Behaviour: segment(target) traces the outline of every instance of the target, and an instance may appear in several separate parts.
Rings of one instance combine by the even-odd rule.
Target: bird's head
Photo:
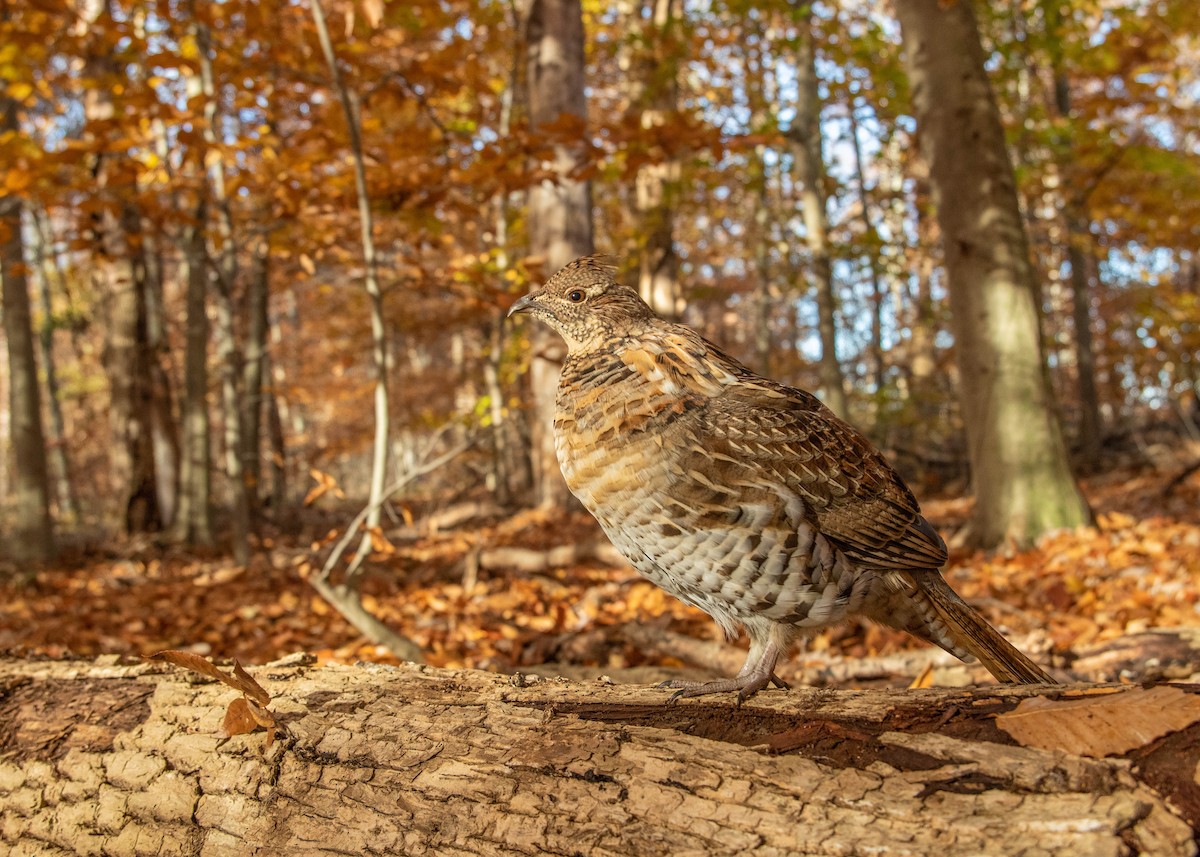
[[[558,271],[543,288],[519,299],[510,309],[508,315],[527,312],[561,334],[571,352],[599,347],[614,336],[620,336],[654,319],[653,312],[634,290],[617,282],[613,277],[611,269],[596,256],[586,256],[575,260]]]

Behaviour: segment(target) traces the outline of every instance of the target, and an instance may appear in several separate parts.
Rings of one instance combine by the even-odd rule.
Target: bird
[[[619,282],[604,256],[577,258],[511,306],[508,315],[527,314],[559,334],[567,346],[557,390],[554,423],[555,452],[568,488],[597,521],[612,543],[642,576],[677,598],[708,613],[731,640],[743,628],[750,644],[744,665],[735,677],[703,681],[671,680],[671,700],[736,691],[738,705],[770,684],[786,689],[775,668],[802,638],[855,616],[904,631],[968,661],[978,659],[1000,683],[1055,684],[1055,679],[1010,643],[950,587],[940,572],[948,557],[944,541],[923,514],[912,492],[870,440],[808,392],[761,377],[691,328],[658,317],[633,289]]]

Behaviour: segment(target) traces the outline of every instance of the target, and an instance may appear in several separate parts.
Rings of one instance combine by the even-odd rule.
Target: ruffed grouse
[[[709,613],[730,637],[742,625],[750,640],[749,655],[736,678],[699,683],[672,682],[678,697],[737,690],[741,701],[777,679],[775,665],[798,638],[852,616],[863,616],[935,644],[963,659],[976,656],[1000,682],[1048,683],[1054,680],[1008,642],[950,588],[938,570],[948,558],[943,540],[921,513],[912,493],[867,439],[808,393],[758,376],[691,329],[659,319],[633,290],[616,282],[597,257],[583,257],[564,267],[540,290],[517,301],[508,314],[527,312],[561,334],[568,347],[557,396],[555,435],[557,456],[569,488],[597,519],[612,542],[644,576],[673,595]]]

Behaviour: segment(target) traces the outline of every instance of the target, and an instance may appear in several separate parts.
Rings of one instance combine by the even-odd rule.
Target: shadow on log
[[[1069,700],[1103,692],[1094,687],[762,692],[738,710],[730,698],[689,700],[667,707],[660,689],[411,667],[313,667],[301,656],[250,671],[273,696],[271,710],[287,731],[269,747],[262,732],[225,738],[220,731],[225,706],[237,695],[218,683],[154,663],[0,661],[0,849],[10,854],[287,854],[839,855],[1082,854],[1193,855],[1200,803],[1194,776],[1200,756],[1200,726],[1194,724],[1149,741],[1122,757],[1097,759],[1017,745],[995,719],[1033,695]]]

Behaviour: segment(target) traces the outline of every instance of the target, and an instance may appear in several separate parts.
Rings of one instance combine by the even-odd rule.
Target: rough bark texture
[[[576,854],[1051,855],[1192,855],[1198,727],[1171,734],[1125,759],[1096,760],[1015,746],[991,721],[1037,689],[765,692],[738,710],[730,700],[689,701],[666,707],[661,689],[545,680],[533,683],[486,673],[366,666],[309,668],[297,660],[252,670],[275,698],[271,708],[290,733],[265,749],[263,732],[223,739],[219,733],[224,706],[237,695],[226,687],[171,669],[139,665],[0,661],[0,841],[10,854]],[[1056,687],[1056,696],[1086,692]]]
[[[961,398],[970,454],[975,504],[971,526],[972,541],[988,548],[1009,539],[1025,545],[1046,531],[1089,524],[1092,516],[1071,474],[1040,351],[1038,291],[999,114],[984,68],[984,57],[971,2],[944,4],[938,0],[899,0],[895,6],[904,33],[905,55],[924,152],[931,165],[931,177],[944,244],[958,360],[962,377]]]

